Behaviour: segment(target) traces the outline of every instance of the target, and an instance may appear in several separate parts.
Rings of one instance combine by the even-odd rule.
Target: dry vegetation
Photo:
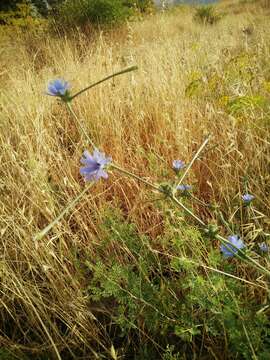
[[[98,37],[76,31],[66,36],[2,33],[0,69],[1,104],[0,123],[1,168],[0,193],[1,218],[0,263],[0,344],[20,358],[27,353],[33,358],[45,353],[44,359],[95,358],[94,352],[110,353],[111,333],[97,314],[105,312],[105,307],[90,301],[85,292],[90,274],[82,265],[85,261],[94,262],[103,235],[100,226],[107,208],[120,208],[127,222],[134,223],[141,234],[148,234],[156,250],[163,251],[164,245],[161,240],[164,229],[163,214],[145,187],[114,172],[107,182],[101,181],[89,190],[80,202],[43,239],[34,241],[34,235],[54,219],[68,203],[84,189],[85,185],[79,174],[79,160],[87,142],[63,105],[45,95],[46,85],[51,78],[62,77],[70,81],[75,91],[113,72],[134,64],[138,64],[139,70],[107,82],[76,99],[74,109],[89,133],[100,147],[118,163],[142,176],[158,181],[168,180],[172,175],[170,168],[173,159],[180,158],[188,163],[207,134],[212,134],[211,142],[201,159],[195,163],[188,181],[194,185],[196,195],[205,202],[219,203],[226,219],[232,218],[241,194],[245,191],[245,180],[250,192],[255,195],[260,226],[267,230],[270,212],[269,195],[270,138],[269,133],[270,50],[269,9],[253,5],[233,6],[225,2],[221,9],[227,13],[215,26],[204,26],[193,22],[193,13],[188,7],[147,17],[143,20],[130,23],[112,33],[99,32]],[[252,224],[246,223],[240,228],[250,244],[256,243],[258,233]],[[103,255],[124,261],[122,244],[114,244]],[[215,220],[215,215],[199,205],[194,205],[194,210],[205,220]],[[239,276],[255,281],[252,270],[238,266]],[[263,302],[266,297],[264,290],[253,293],[252,286],[249,295],[258,297]]]

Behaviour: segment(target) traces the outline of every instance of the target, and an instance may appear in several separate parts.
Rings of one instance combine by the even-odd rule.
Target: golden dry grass
[[[168,178],[171,161],[178,157],[188,162],[207,134],[212,134],[210,148],[195,165],[189,179],[196,187],[196,195],[203,200],[220,203],[224,216],[231,217],[235,208],[233,204],[244,191],[243,176],[247,177],[250,191],[256,196],[258,208],[265,216],[264,221],[267,229],[270,210],[269,197],[269,112],[253,105],[237,114],[226,111],[228,97],[261,95],[269,100],[270,68],[269,62],[270,48],[269,17],[263,7],[232,14],[227,4],[227,14],[215,27],[194,24],[192,11],[188,8],[150,16],[141,21],[133,22],[114,32],[89,38],[79,31],[67,37],[22,35],[3,37],[1,52],[1,94],[0,134],[1,158],[0,204],[1,208],[0,309],[0,344],[17,352],[37,354],[46,350],[58,358],[77,358],[73,351],[80,348],[82,356],[94,358],[91,348],[110,348],[110,340],[105,330],[93,316],[94,305],[90,305],[84,291],[87,281],[76,261],[81,258],[94,259],[96,246],[100,240],[98,225],[102,220],[103,209],[110,205],[120,207],[129,221],[136,223],[141,232],[150,235],[153,241],[162,233],[162,214],[148,200],[148,190],[139,184],[114,173],[107,182],[103,181],[92,187],[80,203],[41,241],[33,241],[34,235],[52,221],[69,202],[85,188],[79,173],[79,160],[86,145],[85,139],[65,108],[54,99],[45,95],[46,85],[51,78],[62,77],[71,82],[73,89],[77,90],[113,72],[134,64],[138,64],[139,70],[107,82],[76,99],[74,109],[89,133],[98,145],[118,163],[140,175],[158,182]],[[194,210],[207,221],[214,216],[197,206]],[[197,85],[193,95],[188,97],[186,90],[193,80]],[[243,29],[252,28],[252,34],[244,34]],[[257,237],[249,228],[251,242]]]

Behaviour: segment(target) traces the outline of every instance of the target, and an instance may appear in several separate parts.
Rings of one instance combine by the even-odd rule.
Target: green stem
[[[117,170],[122,173],[139,181],[150,187],[155,190],[162,192],[159,187],[158,185],[153,184],[150,182],[124,169],[113,163],[114,164],[110,164],[110,167]]]
[[[204,202],[195,196],[190,193],[187,195],[194,200],[199,204],[205,207],[211,208],[210,207],[212,206]]]
[[[182,176],[175,187],[173,191],[173,194],[174,196],[177,190],[177,187],[182,183],[188,172],[192,166],[195,161],[199,156],[202,151],[207,144],[211,136],[209,134],[202,144],[198,150],[189,164],[184,172]]]
[[[206,265],[202,263],[199,263],[189,258],[181,258],[187,260],[191,263],[197,266],[205,268],[205,269],[213,271],[225,276],[227,276],[246,283],[253,286],[261,288],[267,291],[269,290],[265,287],[261,285],[257,284],[245,279],[241,278],[238,277],[232,274],[228,273],[225,272],[216,268],[211,267]],[[164,255],[170,258],[175,259],[179,259],[179,256],[177,256],[154,249],[150,246],[147,247],[153,252],[159,254]]]
[[[44,229],[34,236],[34,241],[42,239],[57,223],[63,218],[65,214],[69,212],[72,208],[84,195],[88,190],[90,187],[94,185],[94,183],[90,183],[75,199],[73,199],[71,203],[65,208],[62,211],[51,223],[47,225]]]
[[[206,224],[198,217],[188,208],[173,195],[173,196],[170,197],[170,198],[177,206],[181,208],[191,216],[201,225],[204,227],[206,227]]]
[[[233,231],[230,227],[228,222],[225,220],[223,215],[221,211],[217,211],[217,216],[219,216],[219,218],[223,224],[227,229],[230,233],[231,232]]]
[[[66,102],[67,107],[71,114],[75,119],[77,123],[77,124],[83,133],[86,138],[93,148],[96,148],[95,144],[93,142],[88,135],[85,129],[81,124],[81,122],[74,111],[73,110],[70,102]]]
[[[133,66],[115,73],[104,78],[103,79],[96,82],[90,85],[76,93],[68,99],[71,101],[75,98],[83,93],[99,84],[119,75],[139,69],[138,68],[137,66]]]

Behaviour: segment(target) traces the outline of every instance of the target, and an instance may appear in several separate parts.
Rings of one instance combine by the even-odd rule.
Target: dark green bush
[[[14,8],[10,6],[10,10],[6,11],[0,11],[0,25],[4,25],[15,26],[23,28],[27,28],[43,24],[44,22],[40,16],[35,6],[31,2],[27,1],[21,2],[16,4]]]
[[[61,24],[61,25],[82,26],[88,23],[91,23],[97,25],[108,25],[120,23],[126,19],[131,13],[131,9],[121,0],[68,0],[62,4],[59,8],[59,12],[57,16],[57,22]]]

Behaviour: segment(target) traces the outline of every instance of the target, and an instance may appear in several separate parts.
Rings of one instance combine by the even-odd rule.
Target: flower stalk
[[[209,134],[199,148],[194,156],[191,161],[186,168],[182,176],[176,185],[173,191],[174,194],[174,196],[177,191],[177,189],[182,183],[187,174],[195,161],[199,156],[209,141],[211,136],[210,134]]]
[[[108,76],[90,85],[79,91],[72,96],[70,96],[70,102],[78,96],[96,86],[112,78],[129,72],[137,70],[138,68],[137,66],[133,66],[115,73]]]
[[[82,199],[85,194],[94,184],[95,183],[89,183],[81,193],[77,196],[69,203],[67,207],[64,208],[58,216],[41,231],[35,235],[33,240],[35,241],[40,240],[60,221],[76,204],[78,201]]]
[[[68,109],[70,113],[76,121],[77,126],[78,126],[84,135],[90,145],[94,148],[96,148],[95,144],[94,143],[88,135],[87,132],[84,127],[81,123],[79,119],[73,109],[70,102],[66,102],[67,109]]]

